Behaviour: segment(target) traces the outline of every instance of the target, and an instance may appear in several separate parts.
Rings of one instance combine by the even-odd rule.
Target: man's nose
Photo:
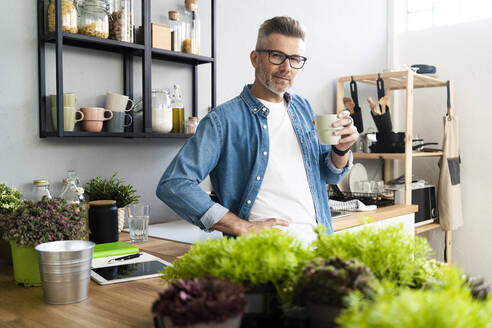
[[[287,57],[281,65],[280,64],[280,69],[284,71],[290,71],[291,67],[290,66],[290,61]]]

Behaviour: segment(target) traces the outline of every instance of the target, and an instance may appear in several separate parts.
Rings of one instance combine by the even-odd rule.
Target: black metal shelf
[[[150,132],[146,133],[140,132],[123,132],[119,133],[111,132],[95,132],[77,131],[73,131],[69,132],[64,130],[62,137],[101,137],[124,138],[158,138],[181,139],[187,139],[193,136],[193,134],[164,133],[160,133]],[[59,137],[57,132],[46,132],[43,137]]]
[[[39,134],[41,138],[50,137],[89,137],[122,138],[159,138],[186,139],[192,136],[187,134],[154,133],[151,128],[152,124],[151,106],[152,74],[152,60],[160,60],[192,66],[192,110],[193,116],[198,116],[198,73],[197,66],[203,64],[211,64],[211,106],[216,107],[216,38],[216,0],[211,0],[211,57],[159,49],[151,47],[151,0],[141,0],[142,10],[143,44],[132,43],[94,37],[85,35],[62,32],[62,25],[61,16],[56,14],[55,25],[56,32],[46,33],[45,28],[45,0],[37,0],[38,20],[38,54],[39,76],[38,84],[39,90]],[[133,99],[133,57],[142,57],[142,82],[143,116],[141,131],[134,131],[134,125],[127,127],[123,133],[72,131],[74,132],[63,131],[63,124],[59,124],[57,130],[53,132],[47,130],[45,45],[46,43],[55,44],[56,66],[56,100],[57,108],[63,108],[63,46],[69,46],[118,53],[122,55],[123,63],[122,73],[124,94]],[[55,0],[56,13],[61,12],[61,6],[62,0]],[[63,122],[63,110],[58,110],[57,115],[57,122]]]

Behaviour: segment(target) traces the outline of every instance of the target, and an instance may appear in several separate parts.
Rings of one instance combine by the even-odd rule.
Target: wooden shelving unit
[[[48,0],[37,0],[38,38],[38,57],[39,77],[38,81],[39,97],[39,134],[41,138],[50,137],[72,137],[135,138],[164,138],[181,139],[188,138],[192,135],[186,134],[156,133],[152,131],[151,99],[152,93],[151,77],[152,71],[152,60],[159,60],[190,65],[192,69],[192,112],[194,117],[198,115],[197,101],[198,95],[198,73],[197,66],[204,64],[211,64],[211,106],[216,107],[216,44],[215,40],[216,30],[216,0],[211,0],[211,57],[153,48],[151,46],[151,0],[140,0],[141,6],[143,33],[143,44],[132,43],[100,38],[78,34],[62,32],[62,20],[61,15],[57,14],[55,22],[56,32],[47,33],[45,23],[46,19],[45,4]],[[57,108],[63,108],[63,52],[64,46],[71,46],[81,48],[121,54],[123,59],[122,76],[124,94],[133,99],[133,57],[142,57],[142,87],[143,109],[143,125],[141,131],[134,131],[133,125],[125,128],[125,132],[119,133],[100,132],[96,133],[81,131],[67,132],[63,130],[63,124],[58,124],[58,130],[53,132],[47,129],[45,44],[54,44],[56,59],[56,80]],[[56,13],[61,13],[62,0],[55,0]],[[63,122],[63,110],[57,110],[57,122]],[[101,90],[102,94],[106,90]]]
[[[449,83],[450,101],[448,112],[452,114],[453,106],[453,85],[451,81],[444,81],[431,76],[418,74],[411,70],[406,71],[373,74],[346,76],[337,78],[337,113],[346,109],[343,103],[344,91],[344,83],[354,81],[373,85],[377,85],[377,80],[380,76],[384,81],[384,86],[387,91],[398,90],[406,90],[405,113],[406,113],[405,136],[405,153],[354,153],[354,158],[359,159],[379,159],[385,161],[384,177],[385,181],[389,181],[391,176],[390,167],[391,161],[396,160],[404,160],[405,166],[405,205],[412,205],[412,187],[411,183],[412,175],[412,163],[414,158],[438,157],[442,157],[443,151],[429,152],[420,152],[412,150],[414,106],[414,89],[421,88],[426,88],[447,87]],[[438,223],[432,223],[417,227],[414,232],[417,234],[441,227]],[[451,258],[451,231],[446,231],[446,257],[450,262]]]

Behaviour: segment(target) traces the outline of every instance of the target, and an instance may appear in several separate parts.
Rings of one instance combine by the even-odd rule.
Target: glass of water
[[[130,204],[126,208],[128,219],[130,235],[130,242],[144,242],[148,240],[148,229],[150,209],[150,205],[134,204]]]

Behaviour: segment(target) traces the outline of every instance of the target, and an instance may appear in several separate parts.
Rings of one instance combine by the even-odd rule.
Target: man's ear
[[[259,53],[253,50],[250,54],[250,59],[253,67],[256,68],[258,67],[259,55]]]

